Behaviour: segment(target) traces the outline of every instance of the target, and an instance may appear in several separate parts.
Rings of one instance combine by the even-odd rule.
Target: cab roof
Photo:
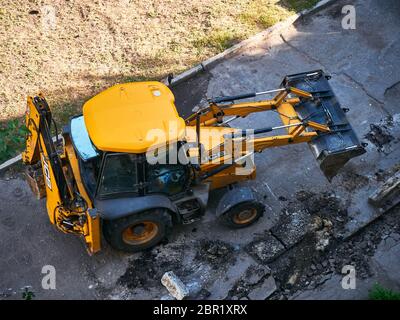
[[[91,140],[97,149],[104,151],[138,153],[145,153],[150,147],[164,145],[182,139],[185,134],[185,122],[178,114],[174,102],[174,95],[167,86],[159,82],[143,82],[127,83],[115,85],[98,94],[86,102],[83,107],[84,122]]]

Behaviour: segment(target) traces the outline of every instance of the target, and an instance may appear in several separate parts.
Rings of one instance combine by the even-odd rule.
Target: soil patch
[[[199,248],[196,254],[195,259],[199,261],[204,261],[210,264],[214,269],[218,269],[221,264],[234,263],[236,259],[234,252],[234,248],[231,244],[218,240],[214,241],[210,240],[202,239],[199,244]]]
[[[143,252],[139,258],[131,260],[125,273],[118,279],[117,284],[125,286],[130,289],[134,289],[140,287],[145,289],[148,287],[161,285],[160,280],[164,273],[168,271],[173,270],[178,276],[182,276],[188,272],[182,264],[183,248],[182,246],[173,246],[175,247],[168,248],[168,250],[156,248],[150,251]],[[168,251],[168,254],[161,254],[162,250]]]
[[[349,171],[345,171],[341,176],[341,186],[343,186],[346,190],[350,192],[359,188],[361,188],[369,184],[369,179],[366,177],[357,173]]]
[[[392,126],[393,128],[393,118],[390,115],[379,123],[377,124],[370,124],[370,130],[364,137],[376,146],[379,152],[385,152],[385,146],[387,145],[394,140],[394,137],[391,135],[390,130]]]

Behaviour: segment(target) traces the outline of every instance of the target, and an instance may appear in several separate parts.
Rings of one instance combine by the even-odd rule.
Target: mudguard
[[[225,213],[234,206],[240,203],[244,202],[255,201],[256,199],[252,191],[249,187],[237,187],[239,188],[234,188],[227,191],[220,200],[217,207],[216,212],[216,216],[218,217],[224,214]]]
[[[140,212],[147,210],[158,208],[163,208],[167,209],[176,214],[177,214],[177,209],[168,197],[163,195],[149,195],[145,196],[126,198],[104,199],[101,200],[97,199],[94,200],[94,204],[98,211],[101,218],[107,220],[112,220],[121,218]]]

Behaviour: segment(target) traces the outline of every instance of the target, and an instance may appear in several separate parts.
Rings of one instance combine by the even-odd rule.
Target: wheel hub
[[[253,209],[247,209],[240,212],[235,215],[233,219],[236,224],[244,224],[248,223],[254,219],[257,215],[257,211],[254,207]]]
[[[136,245],[145,243],[152,240],[156,236],[158,232],[158,228],[157,224],[151,221],[144,221],[142,222],[136,223],[128,227],[123,231],[122,236],[124,242],[131,245]]]

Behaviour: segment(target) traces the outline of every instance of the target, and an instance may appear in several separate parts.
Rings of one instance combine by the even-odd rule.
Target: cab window
[[[174,165],[168,164],[157,164],[155,165],[147,165],[146,175],[147,187],[148,193],[163,193],[169,195],[173,195],[184,191],[187,181],[187,171],[183,165],[175,164]]]
[[[101,196],[125,193],[138,193],[138,187],[137,164],[137,159],[136,155],[123,153],[125,154],[107,154],[105,157],[97,194]]]

